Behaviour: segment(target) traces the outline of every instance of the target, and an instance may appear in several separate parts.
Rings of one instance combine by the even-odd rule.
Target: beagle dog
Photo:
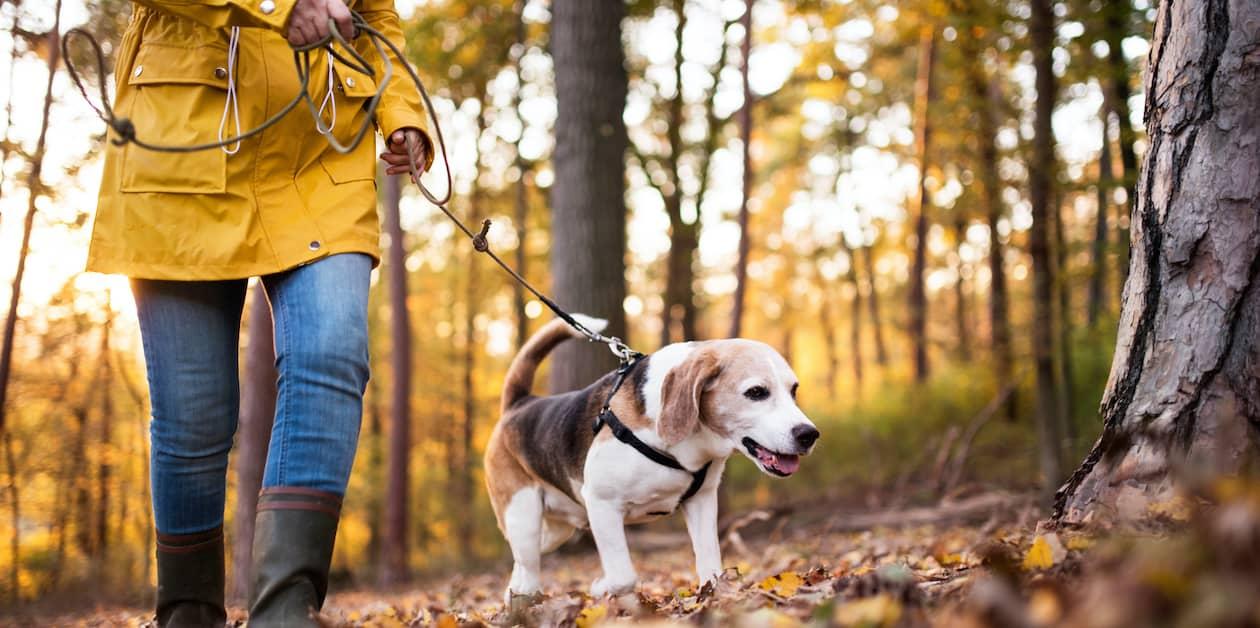
[[[541,398],[530,393],[537,366],[560,342],[580,336],[561,320],[554,320],[529,339],[510,365],[502,396],[501,416],[485,450],[485,479],[498,523],[515,560],[505,598],[540,592],[540,557],[564,543],[578,528],[591,528],[604,573],[590,585],[592,596],[632,592],[638,578],[627,547],[624,526],[668,516],[681,506],[695,555],[696,573],[701,584],[716,579],[722,570],[717,524],[718,488],[727,458],[739,450],[770,476],[791,476],[820,435],[795,402],[798,379],[781,355],[764,343],[739,339],[675,343],[637,361],[623,374],[611,373],[581,390]],[[589,330],[602,331],[607,321],[576,315]],[[611,414],[610,429],[598,430],[595,425]]]

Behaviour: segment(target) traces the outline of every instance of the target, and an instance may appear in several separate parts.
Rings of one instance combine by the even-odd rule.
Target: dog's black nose
[[[815,427],[806,424],[802,424],[793,428],[791,433],[798,445],[802,449],[809,449],[816,441],[819,437],[820,433]]]

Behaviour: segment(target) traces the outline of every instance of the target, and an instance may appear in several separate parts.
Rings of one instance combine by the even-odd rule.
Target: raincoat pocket
[[[338,141],[347,144],[364,124],[371,124],[366,117],[368,113],[363,108],[377,91],[377,83],[371,76],[338,64],[334,71],[337,76],[335,96],[340,112],[333,132]],[[376,141],[374,130],[369,128],[358,146],[347,154],[342,154],[329,147],[322,152],[319,161],[333,183],[338,184],[375,179],[376,169],[374,160]]]
[[[227,48],[219,46],[176,46],[163,43],[143,43],[120,91],[119,112],[132,120],[138,137],[155,144],[182,146],[216,141],[227,92]],[[121,192],[187,193],[192,194],[223,193],[226,188],[226,153],[220,148],[183,153],[158,152],[127,144],[123,150]],[[230,124],[225,133],[230,134],[235,131]]]

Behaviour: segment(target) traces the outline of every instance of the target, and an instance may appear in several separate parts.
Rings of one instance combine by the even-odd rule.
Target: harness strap
[[[669,468],[683,471],[692,475],[692,481],[679,501],[680,505],[696,494],[704,483],[712,460],[696,471],[691,471],[678,462],[676,458],[649,445],[637,437],[632,430],[619,420],[610,407],[611,400],[624,382],[625,378],[642,356],[637,356],[622,364],[617,370],[613,385],[604,404],[594,423],[594,433],[598,434],[604,425],[608,426],[615,438],[633,448],[641,454],[656,463]]]

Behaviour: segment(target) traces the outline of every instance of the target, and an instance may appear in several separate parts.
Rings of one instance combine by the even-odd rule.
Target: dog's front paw
[[[602,577],[594,581],[591,586],[591,595],[595,598],[601,598],[608,595],[617,596],[633,592],[637,581],[637,575],[631,574],[629,579]]]

